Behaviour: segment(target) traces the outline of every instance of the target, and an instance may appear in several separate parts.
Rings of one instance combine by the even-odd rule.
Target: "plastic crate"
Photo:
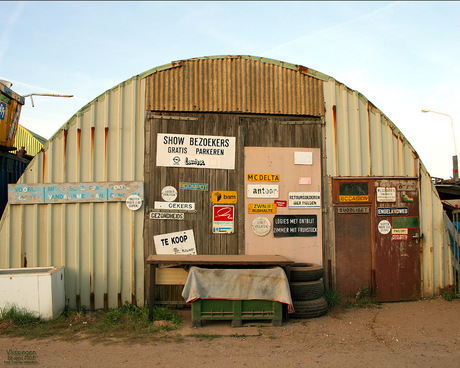
[[[241,326],[244,320],[264,320],[262,321],[271,320],[274,326],[282,326],[282,303],[276,301],[258,300],[235,300],[213,299],[197,299],[191,303],[192,319],[192,323],[195,328],[201,326],[201,321],[206,320],[231,320],[233,328]]]

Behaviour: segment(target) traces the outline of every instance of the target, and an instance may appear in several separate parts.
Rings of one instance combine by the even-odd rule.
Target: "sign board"
[[[404,241],[408,240],[408,234],[392,234],[391,240],[394,241]]]
[[[394,229],[395,228],[418,228],[419,226],[419,221],[418,217],[414,216],[410,217],[396,217],[392,219]]]
[[[388,220],[383,220],[379,222],[378,227],[379,232],[384,235],[389,233],[391,229],[391,225]]]
[[[175,202],[163,202],[155,201],[154,204],[154,209],[171,210],[194,211],[195,209],[195,203]]]
[[[213,233],[226,234],[230,234],[234,233],[234,205],[213,205]]]
[[[126,201],[129,196],[136,195],[143,198],[143,182],[134,181],[130,182],[96,182],[74,183],[57,183],[35,184],[8,184],[8,202],[11,204],[35,204],[60,203],[106,202]]]
[[[339,197],[339,201],[342,202],[368,202],[369,200],[369,195],[340,195]]]
[[[275,200],[274,203],[275,203],[277,207],[287,207],[287,201],[281,200]]]
[[[252,229],[255,234],[259,236],[264,236],[268,234],[270,232],[271,228],[271,224],[269,219],[265,217],[257,217],[253,220],[252,225]]]
[[[175,220],[184,220],[185,216],[184,217],[184,213],[179,213],[163,212],[152,211],[149,215],[150,219],[156,219]]]
[[[377,187],[376,190],[377,202],[396,202],[396,188],[394,187]]]
[[[234,169],[235,165],[235,156],[236,138],[234,137],[193,135],[179,134],[158,133],[157,138],[157,155],[156,166],[195,168],[226,169]]]
[[[311,152],[294,152],[294,164],[297,165],[312,165],[313,163],[313,153]]]
[[[170,202],[174,201],[177,197],[177,190],[172,186],[167,186],[163,188],[161,194],[164,201]]]
[[[406,228],[401,228],[397,229],[393,228],[392,231],[392,240],[395,241],[403,241],[408,240],[408,229]]]
[[[232,204],[237,203],[237,191],[212,191],[212,203],[225,204]]]
[[[311,185],[312,181],[312,178],[310,177],[299,177],[299,184],[302,185]]]
[[[277,210],[277,205],[274,203],[249,203],[248,206],[248,213],[251,214],[276,214]]]
[[[275,237],[306,237],[317,236],[317,215],[275,215],[274,219],[273,228],[273,232]]]
[[[388,208],[377,207],[377,215],[380,216],[406,216],[410,213],[408,207]]]
[[[289,208],[321,208],[321,196],[320,192],[289,192]]]
[[[154,242],[155,246],[156,254],[189,254],[196,255],[196,248],[193,230],[188,230],[184,231],[158,235],[154,236]]]
[[[130,195],[126,200],[126,205],[130,210],[135,211],[139,209],[142,205],[142,199],[140,196],[136,195]]]
[[[280,180],[280,176],[275,174],[247,174],[247,181],[260,181],[277,182]]]
[[[279,185],[274,185],[262,184],[258,185],[254,184],[248,184],[247,187],[247,198],[279,198]]]
[[[345,206],[343,207],[337,207],[336,209],[337,213],[342,214],[362,214],[371,212],[369,207],[355,206]]]
[[[181,183],[183,182],[179,183],[179,189],[188,190],[193,190],[208,191],[208,184],[196,183]]]

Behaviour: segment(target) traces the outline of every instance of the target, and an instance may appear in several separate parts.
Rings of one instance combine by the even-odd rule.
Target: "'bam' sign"
[[[237,203],[237,192],[235,191],[212,191],[212,203],[225,204],[232,204]]]

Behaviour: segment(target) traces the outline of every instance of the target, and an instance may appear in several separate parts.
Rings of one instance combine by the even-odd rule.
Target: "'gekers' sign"
[[[179,134],[170,134],[158,133],[157,138],[157,166],[199,168],[222,169],[235,169],[235,147],[236,137],[212,136],[203,136]]]

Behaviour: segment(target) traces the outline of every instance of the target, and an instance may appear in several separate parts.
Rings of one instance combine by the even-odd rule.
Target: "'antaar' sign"
[[[235,165],[235,146],[236,137],[214,136],[203,136],[180,134],[167,134],[159,133],[157,136],[157,166],[196,168],[225,169],[234,169]]]

